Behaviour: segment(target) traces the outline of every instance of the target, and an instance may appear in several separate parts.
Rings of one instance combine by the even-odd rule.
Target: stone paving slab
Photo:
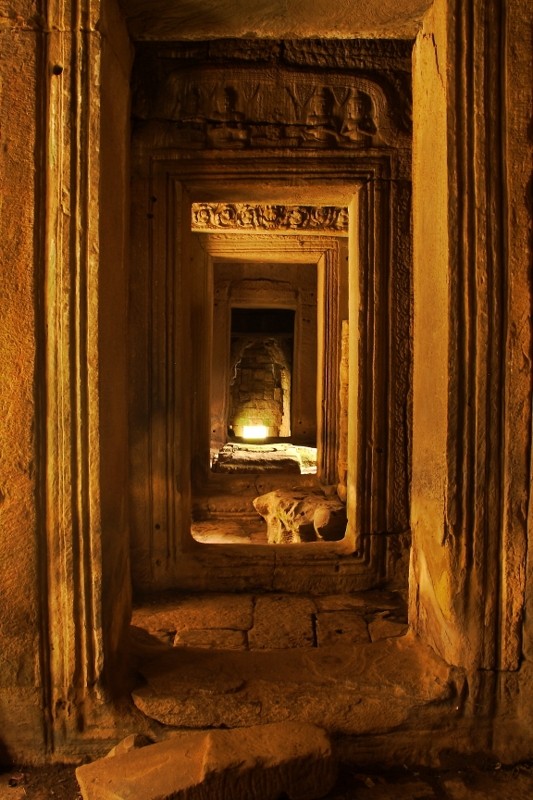
[[[208,629],[206,630],[185,630],[177,632],[173,643],[175,647],[186,647],[201,648],[223,650],[246,650],[248,647],[246,632],[241,630],[223,629]]]
[[[317,636],[317,646],[321,647],[334,644],[341,642],[364,643],[369,642],[370,638],[367,623],[364,617],[360,613],[356,613],[352,610],[345,611],[327,612],[319,612],[317,615],[317,622],[316,626]]]
[[[283,594],[207,594],[170,597],[164,602],[148,603],[133,610],[132,624],[161,642],[179,647],[191,647],[211,649],[249,649],[253,650],[322,647],[343,640],[350,642],[367,642],[369,638],[378,639],[402,635],[407,631],[402,600],[394,593],[379,592],[313,597]]]
[[[313,623],[313,616],[316,611],[316,606],[310,599],[303,597],[296,597],[285,595],[269,595],[256,598],[253,619],[253,627],[249,630],[248,639],[250,649],[277,649],[315,647],[315,639]]]
[[[384,617],[379,617],[369,622],[368,629],[372,643],[373,642],[386,638],[398,636],[402,636],[407,632],[408,628],[406,623],[397,621],[383,616]]]
[[[374,590],[370,590],[365,592],[360,592],[349,594],[339,594],[318,596],[314,599],[318,610],[327,611],[358,610],[365,614],[380,613],[385,610],[390,611],[402,616],[406,613],[403,600],[398,593]]]
[[[184,632],[221,630],[238,631],[245,631],[251,628],[253,623],[253,599],[251,595],[227,594],[201,594],[203,595],[185,596],[165,602],[144,605],[132,611],[132,624],[143,629],[160,640],[171,643],[186,644],[183,638]]]

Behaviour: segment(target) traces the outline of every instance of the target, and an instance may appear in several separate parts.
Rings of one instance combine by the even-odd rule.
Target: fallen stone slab
[[[244,473],[248,472],[257,473],[276,471],[287,473],[300,474],[301,470],[301,462],[298,452],[295,447],[284,443],[268,445],[259,445],[235,443],[228,443],[220,451],[217,459],[213,465],[213,471],[227,473]]]
[[[176,734],[164,741],[78,767],[76,775],[84,800],[219,800],[276,800],[283,792],[291,800],[314,800],[325,796],[334,786],[338,774],[328,738],[322,729],[313,725],[287,722],[230,730],[216,730]]]

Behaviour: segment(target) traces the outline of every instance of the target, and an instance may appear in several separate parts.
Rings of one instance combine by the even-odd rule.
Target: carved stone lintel
[[[244,230],[289,231],[324,232],[347,235],[348,230],[348,209],[343,207],[326,206],[264,205],[255,205],[244,203],[194,203],[192,207],[192,229],[198,231],[221,230]]]

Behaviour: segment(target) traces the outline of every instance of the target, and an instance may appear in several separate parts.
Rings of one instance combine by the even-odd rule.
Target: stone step
[[[425,716],[440,720],[444,711],[450,711],[457,692],[455,672],[411,634],[364,644],[339,644],[321,647],[303,647],[286,650],[212,650],[183,647],[169,648],[158,641],[158,647],[143,651],[137,642],[138,670],[145,683],[133,691],[134,703],[143,714],[166,725],[184,728],[231,728],[287,721],[305,722],[321,726],[329,733],[348,735],[377,734],[413,724],[420,725]]]

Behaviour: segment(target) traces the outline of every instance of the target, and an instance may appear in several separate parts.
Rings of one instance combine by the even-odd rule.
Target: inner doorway
[[[210,443],[211,470],[220,473],[284,472],[303,474],[316,473],[318,356],[317,349],[317,268],[315,264],[251,262],[244,260],[239,263],[215,262],[213,268],[214,299],[213,318],[213,351],[211,360]]]
[[[208,260],[203,303],[212,313],[211,335],[206,337],[199,328],[194,332],[197,397],[205,396],[206,377],[210,382],[208,415],[210,471],[196,470],[193,486],[192,537],[203,543],[236,543],[289,544],[300,543],[301,514],[292,534],[266,531],[264,510],[256,505],[261,497],[278,491],[275,501],[284,505],[283,516],[289,518],[303,500],[309,516],[314,514],[314,504],[332,506],[343,515],[335,529],[335,541],[343,538],[346,526],[345,500],[324,497],[323,485],[337,485],[338,471],[339,368],[341,321],[347,317],[346,281],[347,228],[339,225],[334,235],[295,235],[293,231],[266,235],[255,232],[223,234],[193,232],[193,237]],[[193,455],[201,453],[201,419],[198,411]],[[313,536],[310,529],[306,534],[306,542],[321,541],[323,534]],[[196,254],[195,263],[201,271],[201,253]]]
[[[410,345],[410,130],[407,116],[397,111],[408,107],[408,81],[389,80],[390,69],[410,71],[409,49],[373,54],[372,68],[354,70],[351,44],[334,45],[327,53],[321,43],[309,43],[303,52],[282,48],[269,42],[249,43],[251,59],[226,41],[222,60],[215,63],[211,49],[146,44],[136,66],[133,252],[136,256],[132,302],[137,357],[132,359],[132,510],[132,558],[135,586],[151,587],[195,585],[239,587],[252,576],[257,586],[271,587],[274,562],[277,587],[286,579],[293,590],[297,574],[304,585],[318,558],[333,583],[349,572],[354,586],[369,586],[388,574],[389,543],[408,528]],[[211,509],[222,479],[210,470],[210,377],[212,348],[226,337],[225,327],[211,324],[215,306],[210,271],[216,261],[273,262],[314,264],[323,283],[318,306],[317,390],[313,397],[317,444],[317,480],[342,494],[349,514],[345,538],[324,548],[305,542],[278,553],[276,548],[201,547],[190,529],[198,508]],[[367,96],[365,116],[373,121],[363,137],[346,136],[356,94]],[[233,491],[225,493],[227,510],[244,493],[249,482],[229,476]],[[328,97],[328,108],[320,120],[314,111],[316,97]],[[224,114],[217,100],[231,88],[234,103]],[[342,371],[349,398],[341,414],[339,376]],[[338,448],[340,425],[344,425],[342,460]],[[223,416],[220,441],[227,435],[227,420]],[[265,491],[263,479],[256,481],[258,494]]]
[[[311,431],[305,444],[293,442],[293,407],[299,404],[293,402],[293,382],[299,392],[305,382],[295,378],[295,364],[312,378],[313,388],[316,389],[316,324],[312,325],[314,353],[309,353],[311,359],[303,360],[295,349],[296,309],[290,308],[233,307],[230,311],[231,315],[228,378],[226,382],[228,418],[226,443],[220,448],[211,446],[211,469],[217,473],[244,474],[258,472],[287,472],[293,474],[315,474],[317,470],[316,461],[316,435]]]

